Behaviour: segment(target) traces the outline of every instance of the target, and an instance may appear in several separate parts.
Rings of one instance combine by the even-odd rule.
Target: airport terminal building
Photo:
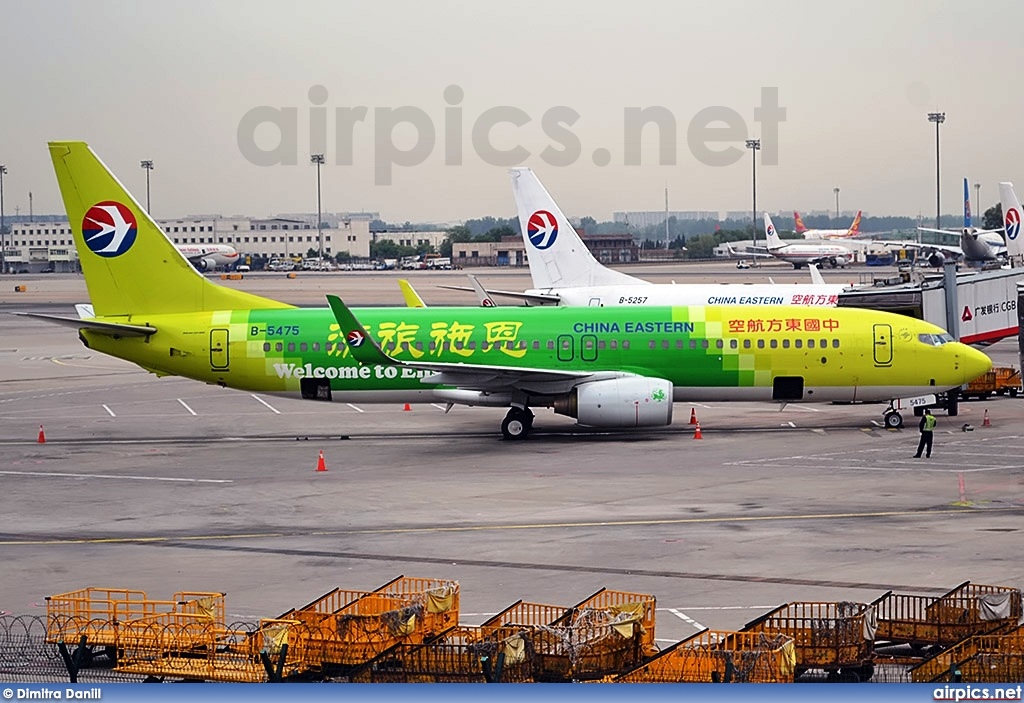
[[[243,257],[280,258],[303,256],[311,249],[320,251],[320,244],[315,214],[265,218],[198,216],[156,221],[160,227],[175,244],[225,244],[234,247]],[[59,221],[42,221],[15,223],[5,238],[4,261],[8,272],[37,272],[48,270],[59,272],[79,271],[78,258],[67,219]],[[333,214],[324,214],[322,232],[325,257],[344,251],[357,258],[369,258],[371,237],[369,229],[370,217],[349,216]]]

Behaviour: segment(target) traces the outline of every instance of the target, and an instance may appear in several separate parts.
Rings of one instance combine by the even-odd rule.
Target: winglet
[[[481,307],[496,307],[496,304],[489,294],[476,277],[474,274],[467,274]]]
[[[398,284],[400,288],[407,307],[412,308],[423,308],[427,307],[425,303],[412,286],[408,280],[404,279],[398,279]]]
[[[812,284],[817,285],[824,285],[825,281],[816,264],[810,263],[808,267],[810,273]]]
[[[332,295],[326,295],[328,302],[353,357],[362,364],[399,365],[401,362],[395,360],[386,354],[358,321],[350,310],[339,297]]]

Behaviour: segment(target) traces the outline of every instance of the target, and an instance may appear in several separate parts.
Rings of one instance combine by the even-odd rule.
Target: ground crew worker
[[[927,409],[919,424],[920,434],[920,439],[915,458],[921,458],[923,450],[926,450],[926,457],[930,458],[933,440],[933,432],[937,422],[929,409]]]

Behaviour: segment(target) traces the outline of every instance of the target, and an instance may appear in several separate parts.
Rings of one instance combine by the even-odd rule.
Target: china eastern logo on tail
[[[766,235],[771,236],[775,234],[775,229],[773,224],[769,223],[766,228]]]
[[[120,256],[130,249],[136,239],[138,229],[136,219],[131,210],[123,204],[112,201],[105,201],[93,205],[85,214],[82,224],[82,233],[86,244],[93,253],[107,258]]]
[[[350,347],[359,347],[365,342],[365,336],[360,330],[352,330],[346,337],[346,341]]]
[[[558,228],[556,219],[550,212],[543,210],[538,210],[531,215],[528,221],[527,232],[530,242],[538,249],[547,249],[553,245],[558,235]]]
[[[1011,207],[1007,211],[1005,215],[1004,222],[1006,235],[1009,240],[1015,240],[1020,233],[1021,221],[1021,216],[1019,211],[1015,208]]]

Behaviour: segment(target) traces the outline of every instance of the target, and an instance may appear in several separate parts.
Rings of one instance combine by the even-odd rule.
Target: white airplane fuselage
[[[525,291],[529,294],[554,295],[560,298],[560,305],[569,306],[660,306],[699,305],[768,305],[837,306],[839,295],[845,286],[838,284],[756,284],[736,283],[732,284],[647,284],[537,289]]]
[[[204,260],[211,262],[215,266],[219,267],[231,265],[238,260],[240,254],[232,247],[227,245],[205,244],[201,245],[179,244],[176,247],[183,256],[193,262]]]
[[[810,263],[825,262],[835,259],[838,265],[844,265],[853,258],[853,252],[848,248],[836,245],[814,245],[791,244],[775,249],[768,249],[769,254],[776,258],[790,263],[798,267]]]

